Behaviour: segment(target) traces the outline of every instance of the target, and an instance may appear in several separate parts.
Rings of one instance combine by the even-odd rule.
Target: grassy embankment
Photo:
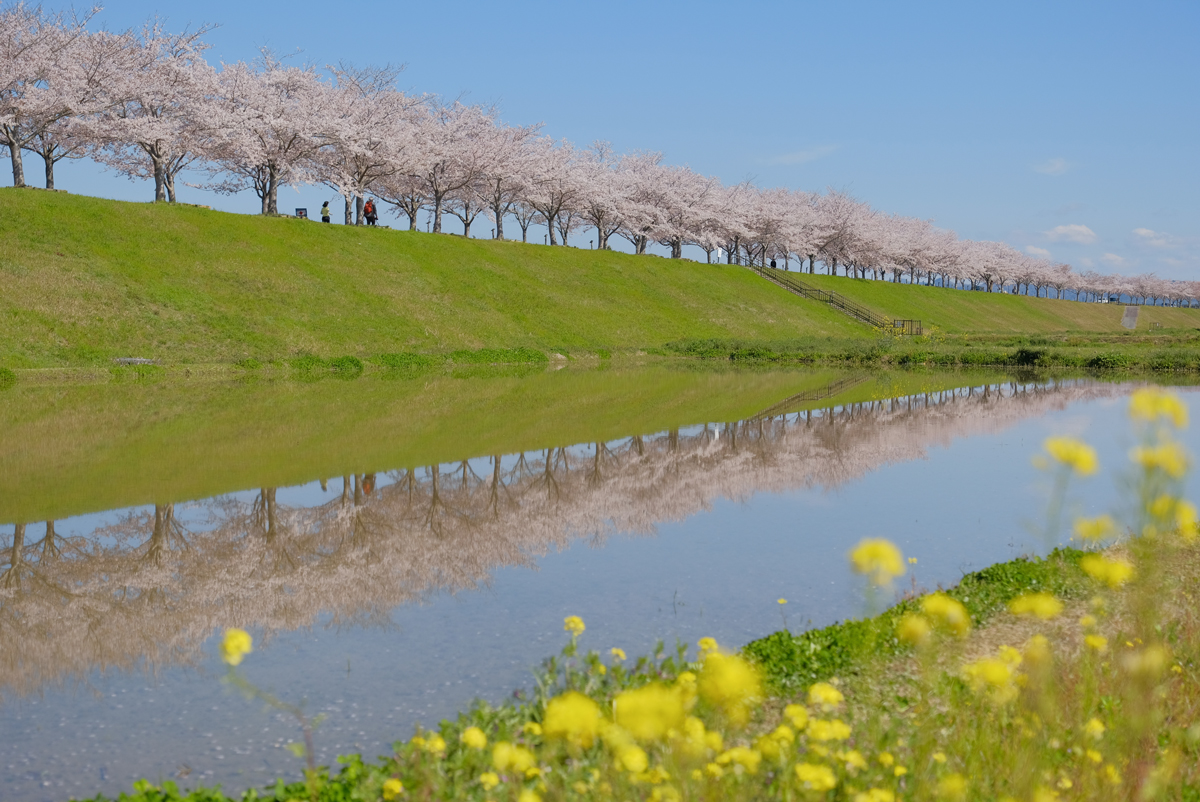
[[[864,328],[822,305],[802,302],[742,269],[606,252],[320,224],[308,221],[229,214],[195,207],[131,203],[5,188],[0,191],[0,213],[6,223],[0,237],[0,366],[14,368],[107,365],[116,357],[152,358],[171,364],[233,363],[243,359],[282,360],[310,354],[327,359],[347,355],[363,359],[398,351],[443,355],[458,349],[530,347],[544,352],[634,351],[686,336],[769,338],[800,332],[841,338],[863,336]]]
[[[495,376],[495,371],[419,372],[397,370],[364,376],[354,381],[131,381],[80,385],[20,383],[0,393],[0,522],[36,521],[134,505],[192,500],[250,488],[291,486],[321,478],[453,462],[469,458],[616,439],[706,422],[741,421],[796,394],[823,388],[850,374],[834,369],[799,371],[759,367],[694,368],[687,365],[656,364],[637,369],[570,369]],[[788,407],[792,411],[1007,380],[998,372],[973,371],[953,374],[882,373],[820,401]]]
[[[194,207],[129,203],[26,190],[2,189],[0,211],[6,224],[0,236],[0,370],[74,367],[108,368],[117,357],[147,358],[169,366],[226,365],[359,369],[408,362],[513,362],[558,353],[577,358],[649,352],[669,356],[728,356],[872,365],[996,365],[1029,364],[1176,370],[1200,368],[1200,310],[1144,308],[1137,334],[1120,328],[1121,307],[804,275],[806,280],[842,293],[893,318],[920,318],[938,334],[897,343],[817,302],[797,298],[740,268],[596,251],[340,226],[224,213]],[[1143,331],[1152,322],[1165,328]]]

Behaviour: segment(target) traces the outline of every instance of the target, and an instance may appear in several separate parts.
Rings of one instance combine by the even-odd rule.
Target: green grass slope
[[[1115,333],[1127,331],[1120,325],[1125,305],[1090,303],[902,284],[880,281],[805,274],[799,275],[802,280],[821,289],[839,293],[878,312],[894,318],[921,319],[927,330],[932,325],[947,333],[1001,333],[1046,334],[1061,332]],[[1153,322],[1167,329],[1195,329],[1200,327],[1200,309],[1183,309],[1147,306],[1140,309],[1137,331],[1146,332]]]
[[[571,248],[542,246],[223,213],[196,207],[133,203],[9,188],[0,190],[0,366],[15,368],[106,364],[114,357],[141,357],[192,364],[292,357],[301,353],[366,356],[397,351],[439,352],[462,348],[527,346],[544,350],[639,349],[686,337],[870,336],[870,330],[816,302],[803,301],[741,268]]]

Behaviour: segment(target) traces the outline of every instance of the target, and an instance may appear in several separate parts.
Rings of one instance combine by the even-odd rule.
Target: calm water
[[[93,388],[88,394],[1,395],[0,512],[0,774],[6,800],[50,800],[124,790],[138,777],[244,788],[299,774],[301,762],[283,747],[300,735],[293,721],[244,700],[224,683],[215,647],[221,628],[241,625],[254,633],[257,648],[242,667],[250,680],[327,717],[315,736],[321,763],[347,752],[381,755],[391,742],[466,707],[476,697],[498,702],[529,683],[530,669],[565,643],[561,619],[575,613],[587,621],[584,647],[639,652],[708,635],[734,647],[778,629],[824,625],[863,612],[862,588],[846,568],[845,552],[864,536],[887,536],[919,560],[909,581],[925,587],[954,583],[963,573],[1049,545],[1037,529],[1044,488],[1029,460],[1049,433],[1073,433],[1096,445],[1106,472],[1074,487],[1074,504],[1090,514],[1119,505],[1119,472],[1130,444],[1124,401],[1134,385],[951,375],[893,376],[793,372],[708,374],[657,369],[609,376],[449,377],[388,385],[229,388],[171,395],[172,389]],[[414,412],[412,393],[443,392],[443,411]],[[299,403],[307,411],[278,433],[269,429]],[[394,420],[381,413],[389,398],[406,412]],[[364,417],[345,419],[346,399],[355,399]]]

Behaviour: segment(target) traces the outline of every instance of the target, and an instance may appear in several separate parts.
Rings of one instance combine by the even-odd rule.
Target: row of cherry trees
[[[550,244],[566,244],[579,229],[594,229],[596,246],[606,248],[615,234],[641,254],[655,242],[679,259],[686,244],[733,263],[790,266],[860,277],[1091,300],[1117,294],[1148,303],[1191,305],[1200,301],[1200,283],[1082,272],[1027,255],[1003,243],[964,240],[923,220],[884,214],[838,191],[818,194],[740,184],[731,187],[684,167],[665,165],[657,152],[615,153],[605,142],[583,149],[541,134],[540,126],[508,126],[492,110],[399,91],[394,68],[328,67],[328,78],[312,67],[292,65],[266,52],[256,62],[212,66],[203,58],[205,29],[173,34],[155,20],[141,29],[117,33],[88,30],[89,15],[49,14],[39,8],[16,5],[0,10],[0,144],[8,147],[16,187],[26,183],[22,153],[37,153],[44,161],[47,188],[54,188],[54,165],[63,159],[89,157],[132,179],[153,179],[156,200],[176,200],[176,179],[185,169],[208,176],[199,186],[226,193],[254,190],[264,214],[276,214],[280,186],[323,183],[343,198],[345,223],[362,223],[364,198],[375,196],[415,229],[420,215],[429,215],[433,232],[441,232],[447,215],[458,219],[466,236],[481,215],[491,223],[495,238],[505,238],[505,221],[515,221],[525,242],[531,226],[545,226]]]

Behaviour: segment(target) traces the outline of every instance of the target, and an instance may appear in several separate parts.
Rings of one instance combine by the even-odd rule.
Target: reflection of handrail
[[[868,374],[846,377],[819,388],[795,394],[775,404],[751,417],[752,420],[773,417],[785,413],[797,404],[807,402],[821,400],[835,396],[854,386],[858,385],[870,378]]]
[[[876,328],[890,330],[894,333],[921,335],[922,331],[921,320],[904,320],[888,318],[852,301],[838,293],[822,290],[807,284],[789,272],[751,264],[751,269],[762,277],[802,297],[817,300],[828,304],[851,316]]]

